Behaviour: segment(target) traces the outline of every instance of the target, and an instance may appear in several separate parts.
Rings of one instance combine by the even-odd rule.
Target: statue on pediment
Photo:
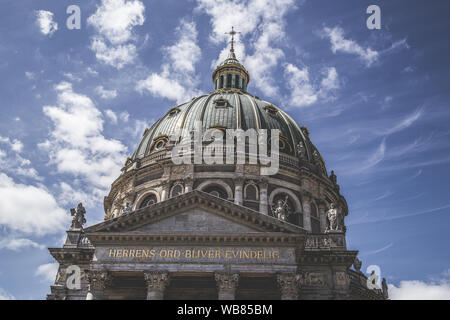
[[[72,220],[71,229],[82,229],[84,224],[86,223],[86,221],[85,217],[86,211],[82,204],[83,203],[79,203],[76,209],[71,207],[70,211],[73,218]]]

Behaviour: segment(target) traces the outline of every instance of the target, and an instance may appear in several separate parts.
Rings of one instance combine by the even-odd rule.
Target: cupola
[[[233,26],[231,32],[227,33],[231,35],[231,45],[229,54],[226,60],[222,62],[219,66],[217,66],[212,75],[212,79],[214,84],[214,90],[233,89],[238,90],[246,92],[248,83],[250,79],[249,73],[241,63],[237,60],[234,50],[234,36],[239,33],[234,30]]]

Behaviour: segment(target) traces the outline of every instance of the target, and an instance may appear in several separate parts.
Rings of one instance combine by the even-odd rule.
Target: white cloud
[[[166,61],[162,66],[162,73],[151,73],[147,78],[137,82],[136,89],[141,93],[147,91],[156,96],[169,99],[181,103],[193,96],[200,94],[195,88],[198,83],[197,77],[195,73],[195,65],[201,60],[201,51],[197,43],[197,32],[195,23],[182,20],[176,30],[178,37],[177,42],[171,46],[162,49],[166,54]]]
[[[439,283],[433,282],[428,283],[421,281],[401,281],[398,287],[394,285],[390,284],[388,285],[389,289],[389,298],[393,300],[450,300],[450,282],[446,281],[443,281]]]
[[[171,63],[171,68],[176,72],[180,72],[195,73],[195,64],[201,59],[201,50],[197,44],[197,38],[198,34],[195,23],[182,20],[176,31],[179,37],[178,41],[174,45],[164,48],[163,50],[167,55]]]
[[[115,90],[107,90],[102,86],[97,86],[95,90],[98,95],[103,99],[113,99],[117,97],[117,91]]]
[[[324,71],[324,77],[319,84],[314,84],[310,78],[309,71],[307,67],[300,69],[298,67],[288,63],[284,67],[284,76],[286,80],[287,86],[290,91],[290,95],[288,99],[288,105],[296,107],[302,107],[311,105],[315,103],[320,99],[325,100],[333,99],[332,93],[340,87],[338,73],[334,67],[328,68]]]
[[[385,132],[388,136],[389,135],[403,130],[409,127],[419,119],[423,116],[424,110],[423,108],[419,108],[395,125]]]
[[[129,121],[129,117],[130,117],[129,113],[125,111],[124,111],[120,113],[119,117],[123,122],[127,122]]]
[[[87,183],[86,188],[93,188],[92,192],[96,194],[99,190],[105,191],[119,174],[125,159],[127,149],[120,141],[106,138],[103,134],[103,120],[101,112],[97,109],[92,100],[87,96],[74,92],[70,83],[63,82],[55,87],[58,97],[58,106],[43,106],[43,113],[52,120],[54,126],[48,140],[38,145],[42,149],[48,151],[50,158],[50,163],[55,164],[58,172],[72,174]]]
[[[295,66],[291,64],[287,64],[284,71],[287,82],[288,88],[291,90],[289,102],[290,105],[299,107],[304,106],[310,105],[316,102],[318,98],[316,93],[314,89],[311,84],[309,75],[308,68],[300,69]]]
[[[93,38],[91,45],[91,49],[96,53],[96,58],[101,61],[118,69],[122,68],[126,65],[131,63],[137,56],[137,47],[133,44],[122,45],[114,46],[108,46],[104,40],[100,38]]]
[[[137,0],[133,0],[129,1],[125,0],[103,0],[94,15],[93,15],[88,18],[88,23],[94,27],[98,32],[114,45],[118,44],[122,44],[130,40],[133,36],[132,31],[135,26],[143,25],[145,19],[144,15],[145,7],[141,1]]]
[[[38,10],[35,12],[37,19],[37,24],[39,27],[42,34],[47,35],[51,37],[58,29],[58,24],[54,21],[53,20],[53,16],[54,16],[52,12],[43,10]]]
[[[69,221],[69,216],[59,206],[51,194],[41,186],[25,185],[16,183],[4,173],[0,173],[0,193],[2,196],[2,201],[0,201],[0,224],[12,230],[30,234],[42,235],[56,233],[64,230]]]
[[[15,139],[11,140],[10,138],[0,136],[0,143],[4,143],[8,145],[10,149],[10,153],[0,149],[0,166],[2,171],[9,172],[26,177],[38,180],[43,180],[35,169],[31,167],[31,161],[22,157],[19,153],[23,151],[23,143],[19,140]]]
[[[101,5],[97,7],[97,11],[93,15],[88,18],[88,24],[92,25],[97,31],[97,35],[92,38],[91,48],[96,54],[97,59],[107,64],[120,69],[127,64],[131,63],[137,56],[136,38],[132,31],[134,27],[143,25],[145,19],[144,15],[145,7],[141,1],[137,0],[102,0]]]
[[[27,71],[26,70],[25,75],[29,80],[34,80],[36,76],[33,72],[29,72]]]
[[[4,289],[0,288],[0,300],[15,300],[15,297],[6,291]]]
[[[23,144],[20,140],[16,139],[11,140],[9,137],[6,137],[0,136],[0,143],[4,143],[8,144],[11,149],[16,152],[21,152],[23,148]]]
[[[377,61],[379,54],[378,52],[373,50],[370,48],[365,49],[353,40],[345,39],[344,34],[344,30],[339,27],[330,28],[326,27],[323,30],[324,34],[323,36],[329,38],[331,43],[331,50],[334,52],[332,53],[341,52],[359,55],[359,58],[365,62],[367,66],[371,66],[375,62]]]
[[[113,124],[117,124],[118,120],[118,117],[117,116],[112,110],[108,109],[106,111],[105,109],[105,114]]]
[[[177,101],[177,103],[181,103],[188,99],[189,94],[188,94],[186,89],[177,80],[173,79],[169,79],[169,74],[163,72],[162,74],[152,73],[147,79],[139,81],[136,87],[137,90],[142,93],[146,90],[152,94],[159,97],[168,98],[166,99]]]
[[[63,73],[64,76],[68,79],[72,81],[74,81],[79,82],[83,80],[79,77],[78,77],[71,73]]]
[[[31,247],[41,249],[45,249],[45,246],[37,243],[29,239],[21,238],[17,238],[19,239],[4,239],[0,240],[0,249],[6,249],[14,251],[19,251],[24,248],[29,247]]]
[[[77,185],[77,188],[73,188],[72,186],[65,182],[60,182],[58,186],[59,193],[57,197],[60,204],[64,205],[68,205],[72,206],[81,202],[84,205],[88,207],[94,207],[96,203],[104,194],[101,190],[93,190],[88,193],[83,191],[81,187]]]
[[[254,39],[252,49],[254,49],[252,54],[246,55],[243,45],[238,41],[236,45],[236,52],[237,56],[245,65],[251,74],[254,85],[269,95],[273,95],[277,93],[278,89],[272,76],[273,69],[277,66],[284,57],[283,51],[277,47],[285,38],[285,14],[291,10],[295,9],[295,1],[291,0],[265,0],[231,1],[198,0],[197,10],[203,11],[210,15],[210,21],[212,25],[212,30],[211,39],[217,43],[226,41],[227,45],[222,51],[218,59],[213,62],[213,67],[225,59],[229,51],[228,46],[229,36],[224,33],[231,31],[231,26],[235,26],[243,36],[250,35]]]
[[[324,73],[326,74],[325,78],[322,79],[320,87],[320,91],[319,95],[323,97],[328,97],[329,93],[340,88],[340,83],[338,75],[336,68],[332,67],[326,69]]]
[[[39,266],[36,271],[35,275],[43,278],[43,280],[50,282],[54,282],[58,271],[59,266],[58,263],[47,263],[49,264],[44,264]]]

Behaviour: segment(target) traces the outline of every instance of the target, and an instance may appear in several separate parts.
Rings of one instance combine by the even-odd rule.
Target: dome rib
[[[185,109],[183,113],[183,117],[179,127],[179,129],[185,129],[184,127],[187,116],[189,113],[193,105],[199,100],[204,97],[206,96],[204,95],[198,97],[193,99],[186,109]]]
[[[235,92],[233,95],[235,100],[235,104],[236,122],[236,129],[240,129],[242,128],[241,115],[241,107],[240,100],[237,94]]]
[[[253,108],[254,113],[256,122],[256,130],[262,129],[261,128],[261,120],[259,116],[257,105],[258,104],[254,101],[254,97],[248,94],[244,94],[250,102]]]

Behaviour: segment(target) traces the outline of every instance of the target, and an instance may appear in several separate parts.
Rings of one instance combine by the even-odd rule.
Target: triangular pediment
[[[274,233],[304,234],[305,232],[302,228],[266,215],[231,202],[200,191],[195,190],[182,195],[121,216],[92,226],[85,229],[86,234],[99,233],[116,233],[139,234],[146,233],[150,234],[159,233],[203,233],[238,234],[267,232]]]
[[[262,231],[254,227],[235,222],[212,213],[202,208],[193,208],[186,211],[178,213],[167,218],[140,226],[134,229],[132,228],[128,231],[135,232],[211,232],[231,232],[236,233],[255,232]]]

